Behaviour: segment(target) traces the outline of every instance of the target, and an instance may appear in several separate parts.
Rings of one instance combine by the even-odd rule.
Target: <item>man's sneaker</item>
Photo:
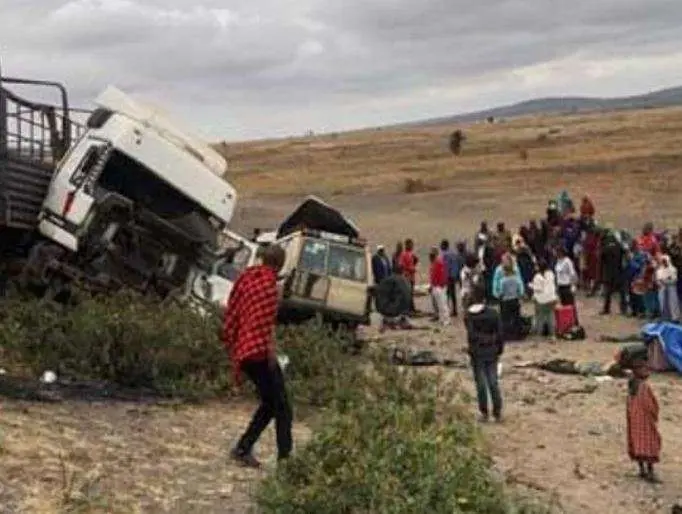
[[[501,414],[493,416],[496,423],[502,423],[503,421],[503,416]]]
[[[237,449],[233,449],[230,454],[230,457],[235,461],[242,466],[256,469],[261,468],[261,463],[250,453],[245,453]]]
[[[480,423],[487,423],[489,420],[489,415],[487,414],[481,414],[478,419]]]

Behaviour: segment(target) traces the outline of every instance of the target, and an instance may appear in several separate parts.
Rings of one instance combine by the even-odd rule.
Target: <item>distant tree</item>
[[[462,144],[466,138],[462,130],[458,129],[454,131],[450,136],[449,145],[451,152],[455,155],[460,155],[462,148]]]

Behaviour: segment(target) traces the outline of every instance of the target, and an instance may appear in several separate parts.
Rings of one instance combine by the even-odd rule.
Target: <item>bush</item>
[[[219,322],[216,316],[203,317],[178,305],[165,305],[132,293],[121,293],[114,296],[84,299],[74,306],[66,306],[38,300],[16,300],[3,302],[0,312],[0,347],[4,350],[5,360],[36,375],[46,370],[53,370],[61,377],[79,380],[107,380],[124,387],[147,388],[166,395],[178,392],[224,392],[229,389],[231,376],[225,352],[217,337]]]
[[[332,330],[327,326],[313,322],[303,325],[294,325],[278,327],[276,338],[278,349],[290,358],[291,363],[286,371],[288,387],[295,403],[300,406],[318,408],[333,408],[339,411],[343,411],[357,401],[361,390],[351,384],[363,379],[365,374],[358,359],[354,359],[351,354],[352,340],[346,333]]]
[[[313,512],[321,514],[387,512],[399,513],[434,513],[483,512],[491,514],[513,512],[532,512],[523,508],[515,510],[502,485],[491,473],[491,464],[481,446],[478,432],[462,402],[457,400],[457,387],[439,387],[440,381],[427,371],[392,367],[376,356],[371,366],[364,371],[363,378],[355,376],[353,381],[341,383],[333,376],[330,381],[341,385],[336,394],[350,400],[341,402],[343,410],[327,412],[309,444],[285,463],[263,483],[256,497],[262,512],[279,514]],[[321,374],[316,381],[325,381],[325,374]]]

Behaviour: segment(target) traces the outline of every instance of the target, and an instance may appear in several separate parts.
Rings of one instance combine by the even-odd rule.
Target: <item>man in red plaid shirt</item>
[[[285,262],[285,254],[282,248],[271,244],[261,251],[262,264],[246,268],[235,282],[227,304],[224,318],[223,341],[232,359],[238,383],[242,371],[255,385],[261,402],[248,427],[231,454],[234,459],[246,466],[259,468],[260,464],[252,454],[253,447],[271,420],[275,417],[278,454],[280,460],[289,456],[292,448],[292,411],[288,400],[282,371],[276,357],[273,336],[278,307],[277,275]]]

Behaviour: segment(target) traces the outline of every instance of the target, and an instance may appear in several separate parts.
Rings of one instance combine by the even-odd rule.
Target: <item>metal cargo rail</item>
[[[62,84],[54,82],[4,77],[0,76],[0,226],[11,228],[32,230],[35,225],[55,167],[58,162],[84,130],[84,126],[71,120],[72,113],[89,111],[69,109],[67,91]],[[7,88],[13,86],[31,86],[56,90],[61,98],[58,105],[30,101],[17,95]]]

